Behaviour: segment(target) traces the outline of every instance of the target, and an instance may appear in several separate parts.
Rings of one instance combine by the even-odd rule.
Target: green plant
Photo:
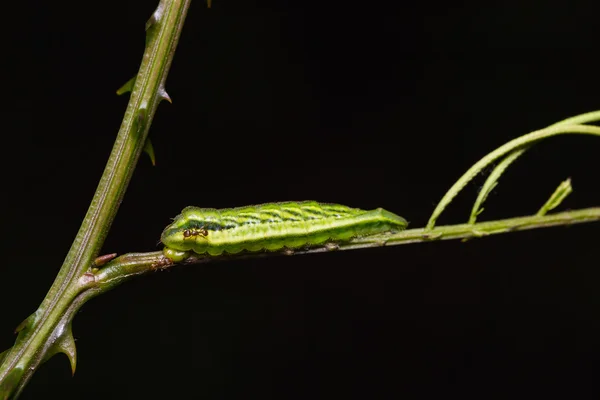
[[[123,123],[104,174],[86,217],[61,270],[55,282],[37,311],[17,328],[19,335],[14,347],[0,355],[0,398],[16,398],[42,362],[59,352],[68,354],[74,372],[76,363],[75,345],[71,331],[71,322],[78,309],[89,299],[103,293],[130,278],[153,270],[171,268],[174,264],[160,252],[127,254],[112,260],[110,256],[97,258],[137,161],[145,146],[149,127],[159,102],[167,97],[164,87],[167,74],[190,1],[162,0],[157,11],[149,22],[145,55],[135,82],[131,81],[132,94]],[[500,176],[513,161],[532,145],[546,138],[569,133],[600,135],[600,128],[588,124],[600,120],[600,112],[593,112],[572,118],[516,139],[494,151],[473,166],[450,190],[435,210],[425,228],[408,230],[397,234],[358,238],[339,246],[340,250],[450,239],[466,239],[518,230],[591,221],[600,219],[600,209],[596,208],[558,213],[548,215],[571,191],[570,181],[564,181],[536,215],[489,222],[475,222],[486,197],[496,185]],[[435,227],[436,220],[458,192],[477,174],[494,162],[499,162],[486,181],[474,206],[468,224]],[[213,261],[211,257],[196,256],[185,260],[186,264]],[[326,248],[314,248],[297,254],[330,251]],[[241,255],[237,256],[224,256],[219,259],[263,256],[259,255]]]

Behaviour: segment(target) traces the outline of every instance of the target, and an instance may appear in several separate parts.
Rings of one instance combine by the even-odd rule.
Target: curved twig
[[[465,186],[477,175],[492,163],[512,152],[517,151],[524,151],[527,147],[544,139],[563,134],[584,134],[600,136],[600,127],[576,124],[577,125],[565,125],[561,123],[558,125],[554,125],[547,128],[532,132],[511,141],[485,156],[476,163],[456,181],[456,183],[447,191],[434,210],[425,228],[432,231],[438,218],[445,209]],[[508,166],[507,163],[499,164],[504,169]],[[583,118],[579,116],[569,120],[579,120]],[[598,115],[600,113],[590,113],[584,115]],[[509,161],[513,162],[515,158]]]

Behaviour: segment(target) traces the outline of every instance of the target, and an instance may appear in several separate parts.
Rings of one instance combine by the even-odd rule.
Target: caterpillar
[[[409,225],[405,219],[381,208],[368,211],[337,204],[308,201],[299,202],[281,202],[226,209],[187,207],[162,232],[161,241],[165,246],[164,255],[175,261],[180,261],[186,258],[190,251],[199,254],[219,255],[225,252],[235,254],[240,252],[275,251],[285,248],[290,249],[322,245],[326,243],[340,243],[356,237],[403,230]]]

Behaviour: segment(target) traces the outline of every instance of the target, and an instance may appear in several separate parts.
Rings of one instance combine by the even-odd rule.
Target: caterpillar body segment
[[[164,252],[181,251],[192,251],[198,254],[220,255],[224,252],[234,254],[244,251],[276,251],[285,248],[291,249],[343,242],[356,237],[403,230],[408,224],[404,218],[380,208],[368,211],[336,204],[303,201],[273,203],[226,209],[186,207],[161,234],[161,241],[166,247]]]

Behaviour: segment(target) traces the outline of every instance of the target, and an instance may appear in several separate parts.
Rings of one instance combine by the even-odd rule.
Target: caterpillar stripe
[[[281,202],[226,209],[187,207],[166,227],[161,236],[161,242],[166,246],[164,252],[166,256],[177,261],[185,258],[186,252],[192,251],[198,254],[220,255],[224,252],[234,254],[243,251],[276,251],[284,248],[293,249],[322,245],[327,242],[338,243],[360,236],[364,236],[405,229],[408,224],[404,218],[380,208],[368,211],[337,204],[303,201],[301,202]]]

